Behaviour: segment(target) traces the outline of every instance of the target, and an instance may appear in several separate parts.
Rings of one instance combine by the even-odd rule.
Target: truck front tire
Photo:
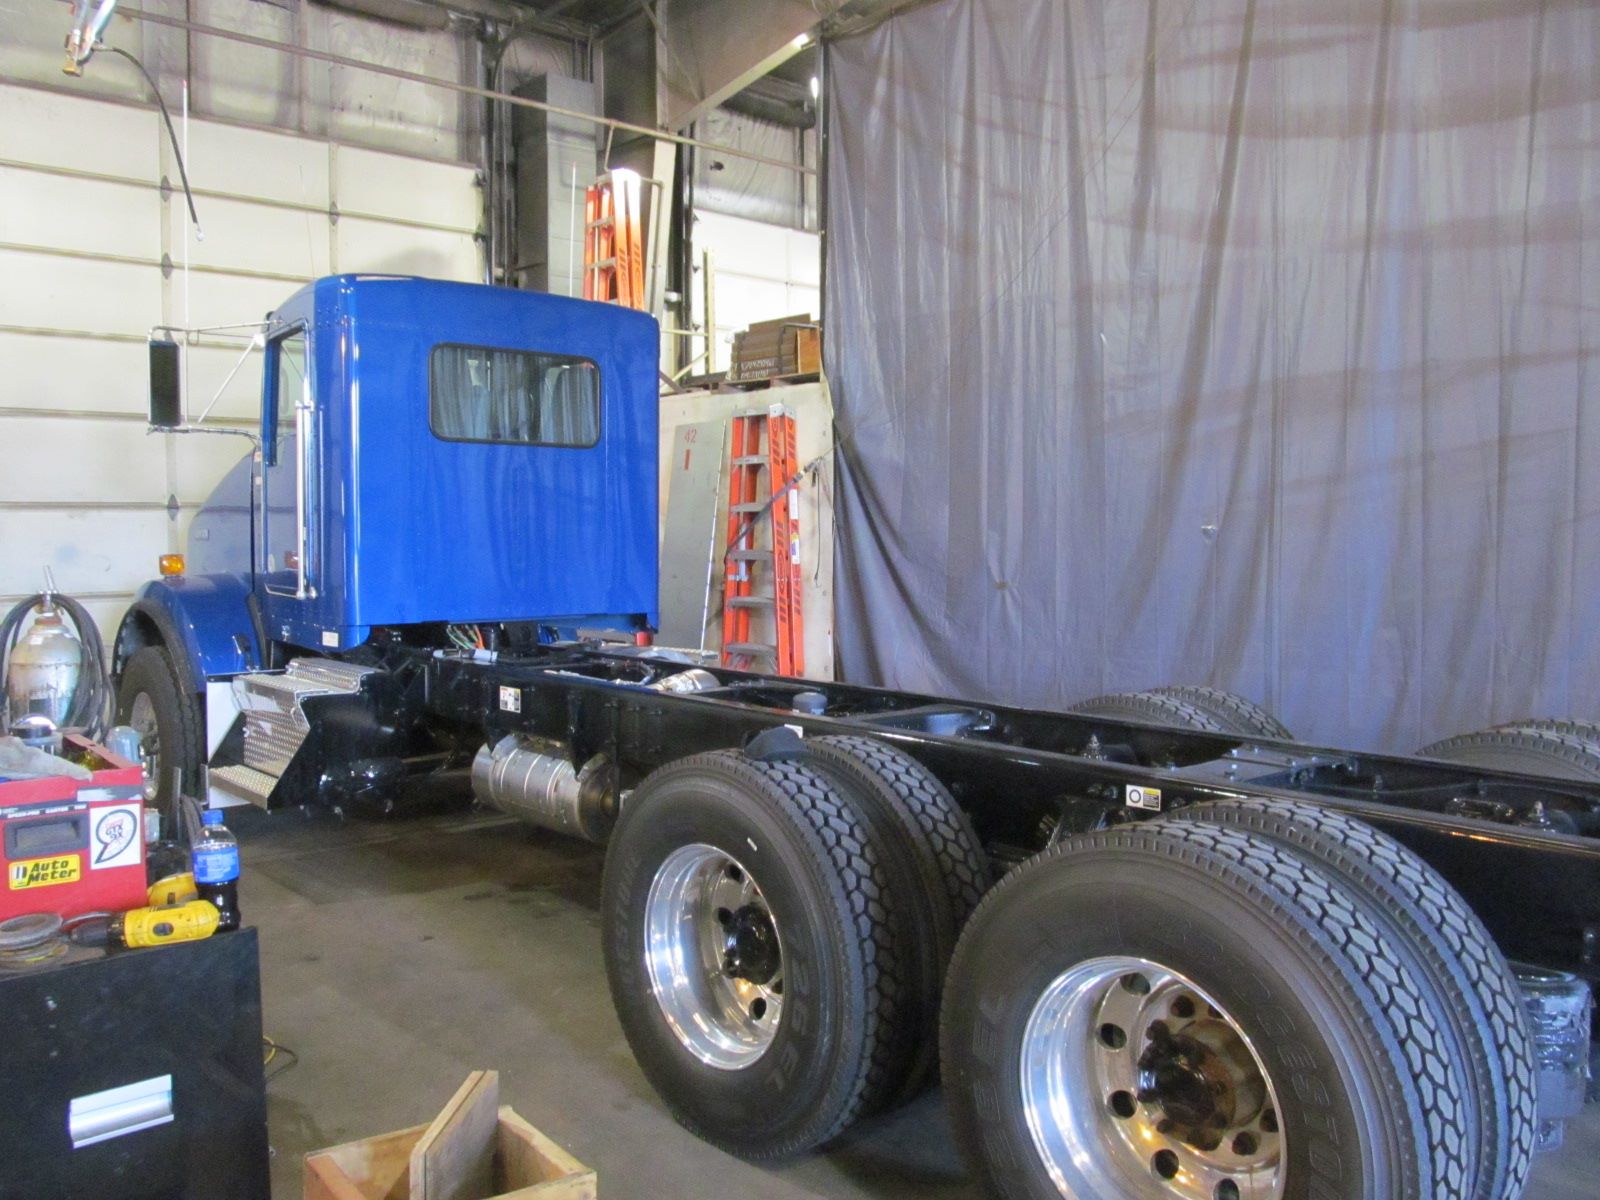
[[[1455,1200],[1471,1170],[1471,1147],[1429,1145],[1423,1086],[1460,1087],[1452,1065],[1434,1048],[1416,988],[1344,889],[1302,859],[1267,840],[1197,824],[1151,823],[1071,838],[1014,871],[991,891],[960,939],[944,1001],[941,1064],[958,1143],[994,1193],[1000,1197],[1151,1200],[1316,1196],[1325,1200],[1356,1200],[1376,1196]]]
[[[889,1034],[901,985],[895,956],[893,899],[864,822],[828,779],[797,761],[757,762],[735,750],[696,755],[656,770],[632,793],[609,843],[603,882],[603,940],[610,988],[620,1023],[642,1071],[682,1125],[725,1150],[756,1161],[790,1156],[822,1144],[848,1127],[891,1071]]]
[[[177,798],[181,790],[197,795],[198,777],[204,750],[204,736],[197,699],[184,690],[168,651],[160,646],[146,646],[129,657],[118,684],[116,722],[134,727],[140,736],[150,804],[161,813],[163,839],[182,838],[177,822]]]

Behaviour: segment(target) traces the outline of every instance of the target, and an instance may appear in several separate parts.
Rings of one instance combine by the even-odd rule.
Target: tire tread
[[[1536,1069],[1521,996],[1514,976],[1491,936],[1462,896],[1426,862],[1390,837],[1352,816],[1303,802],[1240,798],[1193,806],[1171,814],[1167,820],[1216,823],[1291,845],[1337,872],[1346,885],[1369,895],[1378,922],[1390,924],[1414,947],[1441,991],[1436,1011],[1470,1050],[1468,1075],[1476,1095],[1481,1143],[1488,1147],[1473,1195],[1474,1200],[1497,1200],[1521,1194],[1531,1166],[1536,1128]]]
[[[1266,708],[1238,694],[1203,685],[1177,685],[1154,689],[1157,694],[1173,697],[1211,714],[1224,724],[1230,733],[1287,741],[1294,741],[1294,735]]]
[[[1472,1171],[1471,1152],[1458,1134],[1462,1124],[1458,1078],[1431,1024],[1423,995],[1352,896],[1333,879],[1296,854],[1267,839],[1197,822],[1151,821],[1123,829],[1070,837],[1022,864],[990,889],[963,937],[951,966],[952,988],[962,987],[975,939],[981,938],[986,916],[1004,904],[1026,873],[1063,863],[1077,853],[1096,847],[1153,850],[1226,881],[1276,923],[1305,934],[1303,946],[1320,960],[1326,977],[1341,989],[1374,1029],[1388,1030],[1409,1074],[1390,1080],[1418,1120],[1399,1132],[1408,1141],[1417,1125],[1426,1130],[1424,1195],[1430,1200],[1455,1200],[1463,1195]],[[981,1163],[982,1153],[972,1132],[957,1121],[957,1131],[970,1158]],[[955,1039],[948,1004],[940,1038],[948,1056]],[[1440,1102],[1425,1106],[1424,1093]]]
[[[1583,781],[1600,781],[1600,746],[1556,730],[1534,729],[1520,725],[1513,728],[1502,728],[1450,737],[1430,744],[1417,751],[1419,757],[1440,759],[1466,766]],[[1500,752],[1533,756],[1551,764],[1549,772],[1514,764],[1500,765],[1491,760]]]
[[[1102,695],[1082,702],[1067,710],[1070,715],[1105,718],[1159,726],[1169,726],[1207,733],[1225,734],[1231,731],[1213,714],[1179,697],[1158,692],[1134,692]]]

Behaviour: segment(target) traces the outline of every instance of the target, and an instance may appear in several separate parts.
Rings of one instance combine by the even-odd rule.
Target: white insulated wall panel
[[[151,187],[44,174],[0,165],[0,244],[70,248],[79,251],[159,261],[162,249],[160,219],[162,205],[159,193]]]
[[[186,347],[183,356],[183,385],[186,410],[195,417],[211,405],[209,421],[253,427],[259,415],[259,396],[262,350],[248,347],[248,341],[232,339],[222,345],[220,336],[216,342],[210,341]],[[141,376],[140,411],[144,411],[143,375]],[[140,348],[140,370],[144,369],[144,351]]]
[[[0,416],[0,454],[3,458],[4,495],[7,502],[115,505],[130,501],[163,502],[167,496],[164,436],[147,434],[142,422],[118,420],[89,420],[73,417],[20,417]]]
[[[392,271],[480,281],[479,198],[473,167],[337,145],[323,140],[205,120],[189,122],[187,163],[205,236],[196,238],[180,190],[163,199],[155,184],[178,176],[158,115],[152,108],[0,83],[0,233],[0,456],[0,604],[40,588],[42,566],[51,566],[62,589],[85,598],[109,636],[137,585],[154,573],[158,554],[181,549],[194,512],[250,445],[237,437],[146,434],[147,333],[154,325],[211,325],[258,321],[304,282],[332,271]],[[211,333],[184,351],[186,403],[192,417],[209,404],[241,356],[247,340]],[[261,355],[255,352],[222,391],[208,421],[215,427],[252,427],[257,417]],[[271,101],[242,87],[236,105],[244,113]],[[420,144],[440,140],[424,128]]]
[[[77,596],[125,592],[128,578],[150,574],[159,555],[166,550],[164,515],[142,511],[63,511],[42,519],[40,513],[0,510],[0,543],[6,550],[0,557],[0,594],[23,595],[43,590],[43,567],[51,568],[61,588]]]
[[[142,421],[147,408],[147,355],[143,342],[54,337],[50,335],[0,331],[0,411],[37,408],[84,412],[122,414]],[[0,499],[4,499],[4,488],[0,486]]]
[[[479,228],[480,204],[475,184],[476,170],[472,166],[423,160],[341,145],[334,148],[332,189],[341,213],[427,224],[469,233]]]
[[[324,142],[292,135],[205,120],[190,121],[187,166],[192,187],[270,201],[300,204],[325,209],[329,198],[330,159],[334,149]]]
[[[697,273],[703,270],[704,252],[712,253],[714,319],[716,324],[714,371],[728,368],[733,334],[756,322],[805,313],[820,320],[820,239],[818,234],[718,213],[697,213],[694,228],[696,286],[692,299],[696,322],[703,324],[704,283]]]
[[[473,276],[481,255],[472,234],[404,226],[345,217],[339,221],[335,234],[335,254],[340,272],[417,275],[480,282],[482,278]]]
[[[168,218],[172,224],[171,257],[176,269],[185,265],[205,271],[268,276],[277,281],[280,299],[300,284],[329,272],[328,220],[325,213],[267,206],[249,201],[206,196],[197,198],[205,240],[195,240],[186,209],[180,204],[168,205]],[[210,324],[212,319],[202,316],[201,323]]]
[[[0,326],[144,337],[150,326],[162,320],[162,280],[158,266],[65,257],[45,251],[0,249],[0,278],[6,282],[0,289]],[[63,365],[70,362],[70,346],[59,348],[67,357]],[[62,371],[63,387],[70,380],[70,373]]]
[[[0,84],[0,158],[94,172],[107,176],[135,178],[154,182],[160,179],[160,115],[155,109],[112,103],[50,91]]]

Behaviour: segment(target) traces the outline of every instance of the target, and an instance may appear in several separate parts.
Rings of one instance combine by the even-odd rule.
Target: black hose
[[[47,598],[67,619],[74,628],[82,649],[78,680],[69,711],[61,724],[63,728],[80,729],[92,740],[99,740],[108,731],[112,717],[112,693],[104,646],[97,625],[83,605],[69,596],[52,594]],[[0,622],[0,694],[3,694],[14,646],[26,623],[30,610],[46,602],[46,594],[36,594],[17,603]]]
[[[141,61],[131,53],[114,46],[101,46],[107,52],[121,56],[135,66],[144,78],[154,95],[166,127],[178,169],[191,221],[197,229],[200,227],[179,142],[165,102],[154,79]]]

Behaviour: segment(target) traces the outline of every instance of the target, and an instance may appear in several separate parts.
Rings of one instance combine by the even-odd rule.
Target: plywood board
[[[659,645],[673,648],[705,649],[714,574],[719,501],[724,487],[728,420],[720,418],[681,425],[671,432],[672,450],[669,461],[661,556]]]
[[[498,1072],[474,1071],[412,1149],[410,1161],[410,1200],[485,1200],[493,1191],[495,1139],[499,1108]]]
[[[497,1160],[498,1171],[497,1187],[517,1189],[500,1193],[493,1200],[597,1200],[597,1178],[595,1173],[523,1119],[510,1106],[499,1109]]]
[[[418,1126],[333,1147],[306,1155],[303,1185],[304,1200],[409,1200],[409,1167],[412,1148],[428,1126]]]

